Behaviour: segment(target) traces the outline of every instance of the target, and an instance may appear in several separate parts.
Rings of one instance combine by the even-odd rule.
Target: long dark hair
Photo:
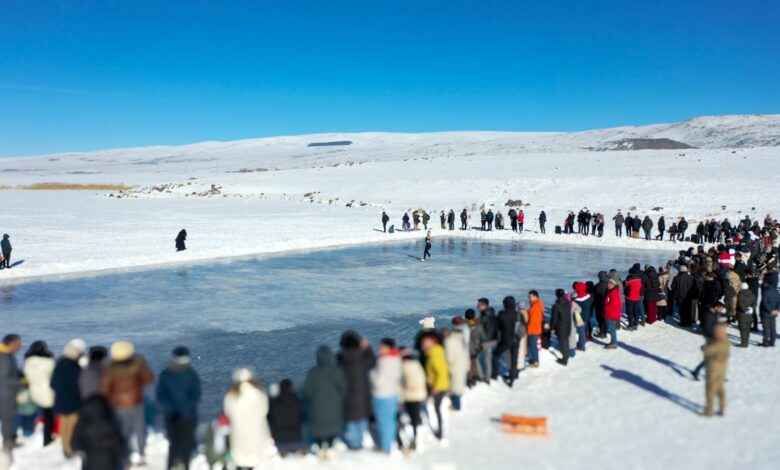
[[[32,342],[24,356],[25,358],[34,357],[46,357],[53,358],[54,354],[50,351],[46,342],[41,340]]]

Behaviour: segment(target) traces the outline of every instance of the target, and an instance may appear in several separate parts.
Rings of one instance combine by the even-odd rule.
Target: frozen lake
[[[432,262],[419,263],[423,243],[391,243],[250,259],[222,260],[211,263],[0,286],[0,311],[4,333],[12,330],[21,334],[26,348],[32,340],[45,339],[57,354],[68,339],[81,336],[90,344],[109,344],[116,339],[130,339],[158,373],[163,368],[173,347],[184,343],[194,352],[194,365],[204,380],[204,415],[216,414],[234,367],[251,366],[266,384],[289,376],[299,384],[306,370],[313,365],[315,349],[322,344],[336,345],[342,331],[353,328],[375,342],[383,336],[393,336],[402,344],[409,344],[422,316],[433,315],[448,323],[450,317],[474,306],[476,298],[485,296],[498,306],[505,295],[514,295],[523,302],[529,289],[538,289],[546,303],[551,303],[555,287],[569,288],[574,280],[595,279],[598,270],[616,268],[623,273],[635,262],[661,265],[671,253],[557,246],[520,242],[474,242],[444,238],[434,241]]]

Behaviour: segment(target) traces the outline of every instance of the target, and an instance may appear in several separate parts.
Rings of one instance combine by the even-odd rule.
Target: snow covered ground
[[[476,220],[482,204],[505,213],[507,199],[523,200],[528,231],[519,237],[553,243],[569,243],[649,249],[669,249],[667,244],[614,237],[610,219],[617,209],[673,219],[684,215],[693,225],[703,217],[760,218],[779,209],[780,116],[727,116],[698,118],[678,124],[611,129],[568,134],[470,132],[423,134],[334,134],[195,144],[188,146],[113,150],[18,159],[0,159],[0,187],[46,182],[124,184],[136,186],[127,193],[0,190],[0,232],[11,234],[16,268],[0,272],[0,283],[109,269],[121,269],[308,248],[330,247],[423,236],[419,233],[389,235],[378,232],[380,211],[385,208],[398,228],[403,211],[420,207],[431,212],[436,227],[440,210],[467,208]],[[779,382],[776,350],[734,350],[729,375],[729,411],[725,418],[704,420],[693,413],[703,400],[703,386],[680,374],[680,366],[691,367],[698,363],[700,338],[670,326],[656,326],[620,338],[630,346],[614,352],[593,348],[565,370],[545,355],[541,369],[524,373],[519,388],[480,387],[466,396],[464,412],[450,419],[450,447],[431,445],[420,456],[387,458],[367,452],[339,456],[335,462],[322,466],[312,458],[270,462],[267,468],[386,468],[467,469],[498,465],[515,469],[523,463],[542,468],[777,468],[780,456],[774,433],[780,414],[775,404]],[[505,411],[549,416],[552,431],[548,438],[524,438],[502,434],[488,419]],[[552,234],[567,212],[585,207],[608,215],[604,239]],[[57,448],[41,450],[29,445],[17,452],[17,469],[78,468],[78,462],[61,463]],[[700,149],[624,151],[593,151],[625,138],[669,138]],[[518,237],[510,232],[454,231],[445,236],[500,239]],[[189,231],[187,252],[173,253],[173,238],[182,227]],[[151,468],[160,468],[165,446],[158,438],[152,446]],[[548,235],[535,234],[536,217],[542,208],[548,213]],[[307,147],[309,142],[352,140],[351,146]]]
[[[397,227],[404,211],[419,207],[429,211],[438,227],[438,211],[469,209],[476,221],[482,204],[507,214],[506,200],[523,200],[528,229],[536,230],[535,218],[543,208],[548,214],[548,236],[526,232],[523,237],[552,242],[657,248],[660,244],[613,238],[611,219],[616,210],[667,217],[667,225],[681,215],[694,222],[704,217],[758,218],[778,208],[778,147],[621,151],[585,151],[626,136],[645,137],[669,136],[704,146],[773,142],[780,137],[780,116],[725,116],[693,119],[680,124],[623,128],[568,134],[470,132],[421,134],[333,134],[205,143],[186,146],[112,150],[28,158],[0,158],[0,188],[46,182],[124,184],[137,186],[127,193],[78,191],[0,191],[0,231],[10,234],[15,247],[14,260],[25,262],[0,278],[11,279],[263,253],[374,242],[391,236],[377,232],[381,210],[386,209]],[[605,239],[555,236],[552,232],[569,211],[585,207],[608,215]],[[189,251],[173,254],[173,238],[182,227],[189,230]],[[510,233],[455,232],[447,236],[508,238]],[[307,147],[310,142],[352,140],[349,146]],[[423,236],[419,233],[391,235],[396,238]]]
[[[529,465],[545,469],[712,469],[775,469],[780,459],[775,432],[780,415],[776,394],[780,387],[777,350],[753,347],[743,350],[733,347],[728,376],[726,416],[707,419],[697,416],[704,402],[703,382],[694,382],[686,372],[700,361],[700,337],[670,325],[657,324],[633,333],[619,332],[622,348],[611,352],[591,344],[586,353],[580,354],[565,368],[555,363],[551,353],[543,352],[539,369],[523,371],[517,387],[509,389],[502,384],[480,385],[465,395],[463,412],[446,412],[449,447],[443,447],[428,436],[421,452],[407,457],[397,454],[388,457],[367,451],[357,453],[341,452],[332,462],[322,463],[313,456],[271,460],[263,469],[397,469],[464,470],[480,468],[518,468]],[[45,449],[29,444],[16,453],[17,469],[79,469],[79,461],[64,462],[57,444]],[[548,417],[549,437],[533,437],[504,434],[492,420],[504,412]],[[161,436],[155,435],[149,448],[149,469],[164,469],[166,446]],[[193,468],[199,470],[207,468],[200,460]]]

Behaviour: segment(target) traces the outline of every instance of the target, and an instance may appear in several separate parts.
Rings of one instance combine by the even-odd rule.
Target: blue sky
[[[184,143],[289,134],[344,131],[529,130],[569,130],[675,121],[702,114],[780,113],[780,1],[670,0],[594,0],[304,1],[178,1],[110,0],[58,1],[0,0],[0,156],[21,155],[127,146]]]

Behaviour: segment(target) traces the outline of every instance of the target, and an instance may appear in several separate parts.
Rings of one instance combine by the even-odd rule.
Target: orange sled
[[[548,433],[546,417],[529,417],[507,414],[503,414],[498,421],[503,431],[517,434],[546,436]]]

